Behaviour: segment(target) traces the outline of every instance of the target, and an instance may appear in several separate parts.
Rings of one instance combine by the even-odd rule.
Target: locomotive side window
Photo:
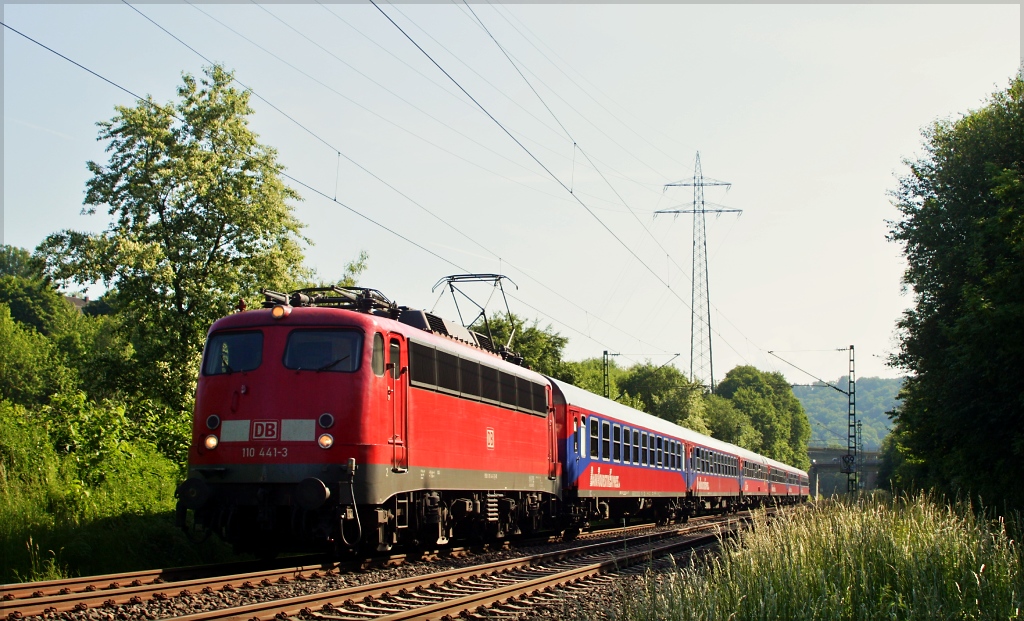
[[[494,403],[498,403],[500,394],[498,380],[498,371],[491,367],[480,365],[481,379],[481,393],[484,400]]]
[[[410,383],[415,386],[425,387],[433,389],[436,384],[436,377],[435,352],[433,348],[410,340],[409,345],[410,375]]]
[[[590,458],[599,458],[599,435],[598,437],[599,423],[595,418],[591,417],[590,422]]]
[[[458,394],[460,390],[459,358],[453,354],[440,350],[436,350],[437,374],[437,386],[440,391]]]
[[[460,379],[461,395],[468,398],[478,398],[481,396],[480,383],[480,365],[476,362],[464,359],[459,359],[461,381]]]
[[[631,430],[628,428],[623,428],[623,462],[628,464],[631,460]]]
[[[517,404],[516,387],[516,376],[503,372],[499,371],[500,393],[500,401],[504,406],[515,409]]]
[[[602,422],[602,432],[601,457],[606,460],[611,459],[611,454],[609,445],[610,443],[610,424],[607,422]]]
[[[518,376],[516,379],[517,403],[519,411],[530,412],[534,410],[533,403],[532,382]]]
[[[374,334],[371,362],[372,371],[376,376],[380,377],[384,375],[384,343],[383,336],[379,333]]]
[[[535,383],[531,383],[533,398],[533,411],[539,414],[547,415],[548,411],[547,396],[546,386],[543,384]]]
[[[621,461],[621,429],[619,425],[615,425],[613,428],[613,434],[612,441],[613,445],[612,452],[612,459],[615,461]]]
[[[262,332],[224,332],[215,334],[211,336],[206,348],[206,357],[203,367],[203,375],[214,375],[253,370],[260,366],[262,359],[262,350],[263,336]]]
[[[322,372],[352,372],[358,370],[362,345],[362,334],[351,330],[306,329],[297,329],[289,334],[284,354],[283,365],[289,369]]]

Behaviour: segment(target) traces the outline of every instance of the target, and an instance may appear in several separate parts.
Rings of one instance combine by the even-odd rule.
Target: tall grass
[[[628,619],[728,620],[819,619],[866,620],[889,619],[1020,619],[1024,613],[1024,580],[1020,545],[1010,535],[1003,519],[986,519],[967,504],[944,505],[925,495],[888,500],[880,497],[824,502],[768,519],[763,513],[755,517],[754,528],[723,542],[723,554],[661,575],[649,574],[638,586],[624,593],[617,615]],[[1009,530],[1021,533],[1019,517]]]

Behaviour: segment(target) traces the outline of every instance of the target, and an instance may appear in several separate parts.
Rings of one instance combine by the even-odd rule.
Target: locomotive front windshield
[[[291,332],[288,338],[283,361],[284,366],[289,369],[314,371],[351,372],[358,370],[360,362],[363,334],[351,330],[305,329]]]
[[[234,332],[218,333],[211,336],[207,345],[203,371],[204,375],[215,375],[254,370],[260,366],[262,359],[263,333],[258,332]]]

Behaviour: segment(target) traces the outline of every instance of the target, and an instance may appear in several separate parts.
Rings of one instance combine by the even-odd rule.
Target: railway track
[[[650,527],[637,526],[596,531],[581,538],[611,538],[601,543],[576,542],[565,549],[464,568],[340,588],[329,588],[333,584],[344,583],[343,573],[367,567],[367,559],[339,564],[302,565],[215,577],[170,580],[166,579],[209,568],[192,568],[92,577],[68,581],[14,585],[22,596],[0,603],[0,609],[9,621],[61,613],[61,618],[99,608],[115,618],[181,618],[195,621],[226,618],[270,620],[276,617],[316,614],[332,619],[367,619],[419,610],[432,616],[451,600],[461,611],[512,598],[607,572],[609,567],[623,567],[669,550],[678,545],[690,546],[698,531],[715,531],[715,520],[706,518],[685,527],[653,532]],[[392,565],[432,556],[423,553],[374,559],[376,565]],[[443,553],[451,557],[470,553],[467,549],[449,549]],[[702,538],[715,539],[715,534],[703,534]],[[206,609],[196,614],[183,614],[199,609]],[[616,551],[631,548],[628,553]]]
[[[456,547],[369,557],[339,562],[327,560],[321,554],[287,557],[273,561],[249,561],[101,575],[46,581],[0,585],[0,620],[15,612],[25,617],[49,613],[134,603],[154,597],[161,598],[193,591],[252,588],[255,583],[265,587],[275,583],[314,580],[318,578],[377,567],[397,566],[405,563],[435,560],[445,557],[460,557],[483,551],[493,551],[494,544],[476,547]],[[582,540],[642,532],[652,527],[648,524],[583,533],[577,539]],[[549,536],[516,541],[516,546],[561,541],[558,537]],[[497,547],[507,549],[511,542],[505,541]]]

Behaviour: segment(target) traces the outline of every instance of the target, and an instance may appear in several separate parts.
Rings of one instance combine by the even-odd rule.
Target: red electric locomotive
[[[188,479],[178,488],[180,522],[193,512],[193,521],[243,548],[272,553],[282,548],[348,548],[358,544],[383,550],[399,542],[445,542],[454,530],[494,537],[547,526],[559,514],[560,478],[549,384],[545,377],[506,360],[485,336],[422,311],[398,307],[374,290],[330,288],[297,292],[289,296],[268,292],[267,308],[234,314],[217,321],[210,329],[198,382]]]
[[[178,523],[214,532],[240,549],[269,555],[285,549],[389,549],[396,544],[444,543],[454,536],[490,538],[541,530],[577,532],[596,518],[646,517],[664,522],[708,511],[726,511],[766,503],[792,502],[806,495],[806,473],[521,367],[521,360],[480,333],[419,310],[398,306],[373,289],[332,287],[281,294],[267,291],[264,308],[220,318],[210,329],[198,381],[188,479],[178,487]]]

